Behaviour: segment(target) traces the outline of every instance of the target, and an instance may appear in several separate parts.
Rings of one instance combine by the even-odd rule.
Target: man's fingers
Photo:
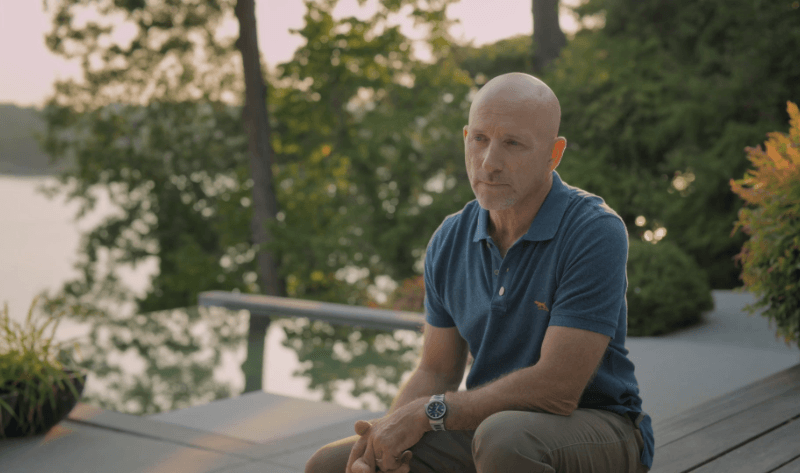
[[[387,471],[387,473],[410,473],[410,462],[413,455],[409,449],[402,453],[399,458],[400,464],[397,468],[393,469]]]
[[[376,462],[373,442],[369,441],[366,449],[364,455],[360,458],[365,464],[367,468],[366,472],[373,473],[377,470],[377,466]]]
[[[402,466],[405,453],[401,456],[396,457],[392,455],[387,451],[385,451],[385,454],[382,459],[383,460],[382,465],[385,470],[392,472]]]
[[[361,437],[354,445],[350,453],[346,470],[346,473],[352,473],[355,462],[365,454],[367,448],[368,442],[368,437]]]
[[[360,421],[356,421],[354,428],[357,435],[362,436],[366,434],[369,430],[371,426],[371,424],[370,423],[365,421],[359,420]]]
[[[375,471],[373,468],[372,471],[362,458],[358,458],[354,463],[352,467],[352,473],[374,473]]]

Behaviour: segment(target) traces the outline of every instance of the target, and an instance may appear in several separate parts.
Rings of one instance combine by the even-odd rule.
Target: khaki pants
[[[497,473],[529,472],[534,473],[639,473],[648,471],[639,461],[644,442],[636,425],[628,418],[611,412],[597,409],[578,409],[569,417],[539,412],[505,411],[490,416],[474,431],[461,431],[427,432],[416,446],[411,448],[413,455],[410,467],[412,473]],[[353,436],[327,445],[314,454],[306,466],[306,473],[343,473],[352,447],[358,437]]]

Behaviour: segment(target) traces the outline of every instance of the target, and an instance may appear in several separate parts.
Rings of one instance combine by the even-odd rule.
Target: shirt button
[[[505,291],[504,287],[501,287],[499,291],[499,295],[502,296],[503,296]]]
[[[510,268],[507,268],[506,271],[506,272],[510,272],[509,271]]]
[[[499,273],[499,270],[495,270],[494,273],[496,275],[500,274]]]

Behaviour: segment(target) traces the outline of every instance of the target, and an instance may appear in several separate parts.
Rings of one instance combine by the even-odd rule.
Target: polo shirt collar
[[[554,169],[552,186],[546,198],[525,235],[521,236],[523,240],[534,241],[545,241],[551,239],[555,236],[568,203],[568,188],[562,181],[558,173]],[[479,207],[477,227],[473,242],[489,239],[488,233],[489,211]]]

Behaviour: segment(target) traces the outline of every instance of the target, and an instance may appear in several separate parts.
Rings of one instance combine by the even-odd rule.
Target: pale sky
[[[52,91],[52,84],[57,78],[80,77],[79,64],[68,62],[50,53],[44,43],[44,35],[50,30],[50,19],[44,11],[42,0],[0,0],[0,103],[13,103],[23,106],[41,106]],[[455,37],[479,45],[489,43],[520,34],[532,34],[531,0],[462,0],[448,9],[448,17],[462,21],[452,32]],[[291,35],[288,30],[302,28],[305,9],[302,0],[256,0],[256,17],[261,53],[268,67],[289,60],[294,52],[303,42],[298,35]],[[358,15],[365,10],[358,6],[357,0],[341,0],[334,13],[338,16]],[[561,27],[565,32],[574,31],[577,27],[569,15],[561,15]],[[412,35],[410,27],[406,34]]]

